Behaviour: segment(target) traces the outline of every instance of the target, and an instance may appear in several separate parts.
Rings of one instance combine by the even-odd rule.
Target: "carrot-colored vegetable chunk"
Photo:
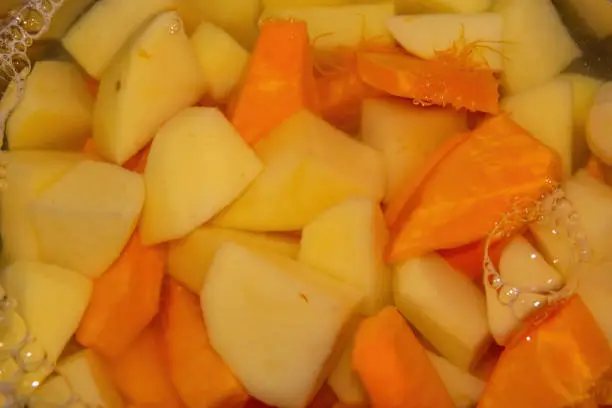
[[[456,270],[466,275],[471,279],[482,280],[484,253],[485,255],[485,240],[483,240],[455,248],[438,251],[441,256]],[[494,264],[498,264],[503,250],[510,240],[506,239],[493,243],[489,248],[489,256]]]
[[[605,336],[583,302],[579,297],[573,297],[554,314],[540,325],[535,327],[521,339],[505,349],[488,382],[478,408],[515,408],[570,407],[590,399],[597,383],[612,366],[612,350]]]
[[[412,256],[419,256],[432,251],[454,248],[482,240],[487,236],[494,226],[514,205],[533,203],[560,180],[561,163],[558,155],[530,135],[507,116],[503,115],[488,120],[472,132],[449,152],[445,151],[442,159],[427,169],[417,188],[411,187],[412,196],[405,194],[393,206],[394,213],[392,218],[391,231],[393,239],[389,249],[389,261],[395,261]]]
[[[485,68],[473,68],[440,60],[422,60],[406,54],[398,53],[381,53],[365,52],[358,54],[357,60],[358,72],[362,80],[367,84],[375,88],[395,96],[413,99],[424,104],[433,104],[443,106],[451,105],[455,108],[496,114],[499,110],[499,101],[498,82],[493,71]]]
[[[308,406],[308,408],[333,408],[338,401],[337,397],[329,385],[325,384],[323,386]]]
[[[107,357],[113,357],[123,352],[128,346],[151,321],[158,312],[161,288],[166,262],[166,246],[142,246],[138,229],[133,235],[117,261],[101,276],[94,281],[92,297],[76,333],[76,338],[79,343]]]
[[[233,100],[230,114],[232,123],[247,143],[254,144],[291,115],[303,109],[317,110],[317,101],[313,65],[313,59],[306,24],[300,21],[275,20],[262,23],[260,34],[247,69],[246,75],[236,101]]]
[[[120,356],[110,361],[110,366],[116,386],[130,404],[144,408],[179,408],[183,407],[179,396],[171,381],[164,354],[163,341],[158,321],[154,320]]]
[[[421,408],[425,407],[448,408],[452,407],[453,403],[443,383],[427,356],[423,347],[419,342],[402,316],[395,307],[386,307],[375,316],[365,319],[357,330],[352,357],[353,366],[369,395],[372,408]]]
[[[205,407],[212,408],[224,408],[243,407],[249,398],[239,382],[221,358],[215,351],[210,344],[201,311],[200,303],[197,297],[169,277],[165,282],[163,294],[163,305],[161,317],[166,353],[168,360],[170,376],[183,401],[188,408],[196,408]]]

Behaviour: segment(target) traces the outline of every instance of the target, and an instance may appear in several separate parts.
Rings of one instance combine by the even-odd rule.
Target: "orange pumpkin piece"
[[[76,333],[76,339],[80,344],[110,358],[121,354],[138,335],[151,321],[158,312],[161,288],[166,262],[166,247],[162,245],[154,246],[145,246],[141,243],[139,231],[136,230],[117,261],[101,276],[94,281],[92,297]]]
[[[386,307],[375,316],[365,319],[360,325],[356,334],[352,358],[353,366],[361,380],[370,398],[372,408],[422,408],[426,407],[447,408],[453,407],[453,403],[443,383],[419,342],[402,316],[395,307]]]
[[[357,57],[357,69],[361,78],[366,84],[394,96],[413,99],[424,104],[431,104],[469,110],[495,114],[499,113],[499,84],[493,70],[482,68],[471,68],[458,63],[454,64],[444,60],[423,60],[413,56],[401,53],[360,52]]]
[[[115,383],[118,389],[130,404],[143,408],[183,408],[182,404],[179,396],[171,381],[164,354],[163,341],[158,321],[154,320],[120,356],[111,360],[109,365]]]
[[[306,23],[301,21],[287,20],[276,20],[263,23],[243,83],[236,100],[230,102],[231,108],[230,116],[232,124],[247,143],[254,144],[289,117],[303,109],[317,110],[317,100],[314,77],[313,60]]]
[[[391,226],[392,241],[388,253],[389,260],[393,262],[413,256],[419,256],[432,251],[459,247],[482,240],[487,236],[494,226],[517,202],[535,202],[560,179],[561,161],[557,154],[534,138],[505,114],[490,119],[473,131],[449,152],[444,150],[443,158],[426,169],[426,174],[421,176],[417,188],[411,185],[408,190],[413,192],[412,196],[405,194],[397,200],[403,200],[403,209],[397,211],[402,202],[393,202],[394,222]]]
[[[527,335],[504,350],[488,382],[478,408],[516,408],[568,407],[589,401],[597,383],[612,366],[612,350],[605,336],[581,299],[575,295],[554,314],[540,325],[532,329]]]
[[[170,376],[183,401],[188,408],[236,408],[244,406],[249,397],[229,368],[211,346],[202,315],[199,299],[194,295],[171,278],[165,281],[163,296],[163,305],[161,317],[166,354],[168,358]]]

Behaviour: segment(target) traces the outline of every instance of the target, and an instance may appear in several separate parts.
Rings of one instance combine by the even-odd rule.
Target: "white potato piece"
[[[499,272],[508,289],[515,286],[521,290],[521,295],[513,305],[505,305],[500,302],[497,292],[491,288],[487,281],[487,277],[483,277],[487,302],[487,313],[489,328],[496,342],[500,345],[505,345],[511,337],[520,328],[521,320],[536,310],[537,302],[542,302],[546,300],[545,296],[530,292],[541,291],[550,291],[559,290],[564,284],[563,276],[551,266],[537,250],[522,236],[517,236],[503,249],[499,264]]]
[[[108,408],[121,408],[125,406],[109,375],[108,367],[104,361],[91,350],[87,349],[75,354],[59,362],[56,371],[66,380],[73,392],[79,396],[81,401],[91,406],[98,406]]]
[[[299,256],[299,261],[318,269],[351,286],[364,295],[365,300],[361,312],[368,316],[374,315],[386,306],[392,304],[391,279],[391,272],[387,269],[384,258],[384,253],[388,240],[388,233],[383,214],[378,203],[366,198],[351,198],[323,212],[303,228]]]
[[[205,84],[197,58],[188,38],[183,30],[181,21],[176,12],[166,12],[157,16],[133,40],[116,59],[102,77],[94,110],[93,138],[100,153],[108,160],[121,165],[151,141],[159,127],[182,109],[194,104],[204,94]]]
[[[205,80],[207,93],[216,101],[225,102],[241,79],[241,78],[249,59],[249,53],[227,33],[222,29],[208,22],[202,22],[191,37],[191,43],[194,49],[200,65],[202,74]]]
[[[459,40],[464,40],[466,44],[475,43],[479,45],[472,55],[473,60],[480,63],[485,63],[492,69],[498,71],[502,70],[502,37],[503,19],[500,13],[479,13],[477,14],[424,14],[396,16],[389,19],[388,24],[389,29],[396,41],[409,52],[424,59],[433,59],[436,55],[436,51],[441,51],[449,49]]]
[[[168,272],[171,276],[193,292],[199,294],[206,276],[217,250],[225,243],[232,242],[254,250],[273,252],[293,258],[297,258],[299,251],[299,239],[275,234],[256,233],[222,228],[205,225],[195,230],[183,238],[170,242],[168,252]]]
[[[477,13],[487,11],[491,6],[494,0],[399,0],[395,2],[399,13],[405,14],[428,13]]]
[[[262,170],[262,162],[217,108],[193,107],[185,109],[162,126],[152,144],[144,174],[146,195],[140,227],[143,244],[150,245],[183,237],[210,219],[239,196]]]
[[[148,20],[160,12],[174,8],[174,0],[102,0],[95,3],[93,7],[84,14],[70,29],[65,35],[62,41],[62,45],[85,70],[92,77],[99,79],[114,57],[133,34]]]
[[[261,7],[260,0],[176,0],[178,7],[179,14],[185,23],[187,33],[192,34],[203,21],[207,21],[218,26],[227,32],[243,46],[249,50],[254,43],[258,32],[257,27],[257,20],[261,11]]]
[[[612,165],[612,82],[607,82],[601,86],[597,92],[592,106],[589,112],[587,122],[587,141],[589,146],[595,155],[608,165]]]
[[[242,196],[214,219],[214,224],[221,227],[255,231],[299,231],[323,211],[353,196],[369,198],[377,202],[383,198],[385,186],[385,176],[381,153],[355,140],[308,111],[304,110],[295,114],[253,147],[264,164],[264,169]]]
[[[40,61],[35,64],[31,74],[27,77],[22,98],[11,114],[6,124],[6,136],[11,150],[54,149],[73,150],[82,148],[91,131],[92,125],[93,97],[88,90],[86,83],[77,66],[69,62],[59,61]],[[15,96],[17,91],[15,85],[11,84],[0,102],[0,111],[5,111],[7,106]]]
[[[434,254],[408,260],[397,266],[394,272],[393,286],[395,303],[399,310],[418,331],[445,357],[459,368],[469,370],[482,355],[490,343],[490,335],[487,323],[485,300],[484,295],[467,277],[456,271],[439,256]]]
[[[305,408],[328,376],[345,344],[347,335],[352,332],[358,309],[362,298],[357,292],[339,282],[286,257],[269,253],[258,253],[229,242],[219,249],[211,267],[201,293],[201,304],[211,343],[250,395],[269,405],[281,408]]]
[[[55,404],[52,406],[61,406],[71,400],[73,393],[66,379],[58,375],[54,375],[43,382],[33,393],[28,403],[28,408],[49,408],[49,404]]]
[[[433,107],[423,108],[399,101],[379,98],[365,100],[362,105],[361,130],[361,137],[364,143],[382,152],[386,169],[386,193],[383,201],[388,204],[424,164],[429,156],[451,135],[467,131],[467,121],[465,113],[452,109],[446,109]]]
[[[609,261],[598,265],[593,265],[587,269],[580,275],[577,293],[582,299],[598,323],[612,346],[612,274],[609,272],[612,265]]]
[[[330,374],[327,382],[341,403],[350,406],[355,406],[360,407],[369,405],[369,398],[358,375],[353,368],[352,363],[352,354],[355,342],[351,341],[345,348],[336,366]]]
[[[379,43],[392,43],[393,39],[387,27],[387,22],[394,14],[394,6],[392,2],[387,2],[375,4],[351,5],[333,7],[309,7],[290,9],[265,9],[259,22],[269,19],[291,19],[302,20],[307,23],[309,35],[314,47],[318,49],[328,49],[343,46],[350,47],[359,45],[364,41],[372,39]]]
[[[556,76],[575,59],[581,56],[581,51],[568,32],[550,0],[498,0],[493,10],[501,13],[503,17],[504,64],[502,77],[504,86],[509,93],[516,93],[546,82]]]
[[[49,361],[55,362],[76,330],[90,300],[92,289],[92,281],[76,272],[56,266],[35,262],[20,261],[12,264],[3,270],[0,276],[0,281],[8,296],[17,302],[17,311],[23,318],[31,333],[46,353]]]
[[[510,114],[513,120],[523,127],[544,144],[558,153],[562,161],[564,178],[571,176],[573,169],[573,148],[574,144],[573,109],[573,95],[571,82],[558,78],[527,90],[502,99],[501,104],[502,109]]]
[[[473,376],[468,372],[461,369],[455,366],[446,359],[429,351],[426,351],[427,356],[436,370],[451,397],[456,408],[470,408],[476,406],[484,390],[485,384],[483,381]]]
[[[265,9],[283,9],[303,7],[312,7],[325,6],[334,7],[346,5],[351,3],[351,0],[262,0],[262,4]]]
[[[81,161],[85,160],[86,156],[80,153],[47,151],[11,151],[1,153],[6,163],[6,187],[1,197],[1,216],[0,231],[2,238],[2,253],[4,260],[9,264],[18,260],[29,261],[40,261],[39,245],[29,212],[29,204],[37,198],[39,194],[58,180]]]
[[[602,39],[612,34],[612,5],[609,1],[595,0],[567,0],[571,5],[577,14],[596,35],[598,38]]]
[[[590,152],[586,137],[587,120],[597,92],[603,83],[602,81],[595,78],[580,74],[574,73],[563,73],[558,78],[571,82],[573,93],[573,113],[574,135],[574,143],[572,151],[573,155],[573,169],[577,169],[581,168],[587,163]]]
[[[69,171],[59,180],[30,203],[29,211],[39,243],[41,260],[70,269],[92,278],[100,276],[118,257],[135,229],[143,204],[145,191],[142,176],[111,164],[86,160],[79,163]]]

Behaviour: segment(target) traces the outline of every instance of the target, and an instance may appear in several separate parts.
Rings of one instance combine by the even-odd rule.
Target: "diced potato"
[[[361,138],[365,143],[382,152],[385,162],[387,181],[384,202],[389,203],[403,187],[416,173],[435,150],[450,136],[467,130],[467,122],[465,113],[454,110],[431,107],[423,108],[397,101],[382,99],[368,99],[363,102],[361,130]]]
[[[62,41],[64,47],[87,72],[91,76],[99,79],[113,58],[133,34],[148,20],[162,11],[174,8],[174,0],[102,0],[96,2],[93,7],[78,20],[65,35]]]
[[[262,0],[263,7],[266,9],[282,9],[304,7],[316,7],[325,6],[334,7],[346,5],[353,2],[350,0]]]
[[[216,101],[225,102],[241,79],[249,58],[248,52],[227,33],[220,28],[205,21],[196,30],[190,39],[199,62],[206,85],[207,93]]]
[[[460,40],[468,44],[474,43],[478,45],[471,57],[478,62],[486,62],[490,68],[498,71],[502,69],[502,36],[503,20],[500,13],[479,13],[477,14],[435,14],[405,15],[392,17],[388,22],[388,26],[395,39],[410,53],[425,59],[431,59],[436,56],[436,52],[451,49],[455,45],[462,46]]]
[[[66,379],[61,376],[55,375],[46,380],[33,392],[32,396],[28,402],[28,408],[49,408],[49,404],[55,404],[52,406],[61,406],[71,400],[73,393]]]
[[[575,11],[595,34],[598,38],[602,39],[612,34],[612,5],[609,1],[595,0],[568,0]]]
[[[207,21],[221,28],[227,32],[243,46],[249,50],[254,43],[258,32],[257,25],[257,20],[261,11],[261,7],[260,0],[177,0],[179,14],[185,23],[187,34],[192,34],[203,21]]]
[[[343,340],[355,322],[357,310],[362,299],[359,294],[341,283],[286,257],[270,253],[258,253],[228,242],[217,252],[201,293],[202,308],[211,343],[250,395],[269,405],[288,408],[304,408],[316,394],[336,362],[335,358],[345,345]]]
[[[301,111],[290,118],[255,145],[255,151],[264,164],[264,169],[242,196],[214,219],[214,224],[222,227],[256,231],[293,231],[300,230],[324,210],[352,196],[366,197],[378,202],[383,198],[385,183],[384,169],[381,154],[351,138],[308,111]]]
[[[387,27],[387,22],[394,14],[394,5],[390,2],[376,4],[352,5],[333,7],[313,7],[289,9],[265,9],[259,21],[276,18],[304,20],[307,24],[310,38],[315,48],[320,49],[327,49],[342,46],[350,47],[358,45],[365,41],[372,39],[379,43],[392,43],[393,39]]]
[[[527,130],[540,141],[558,153],[562,161],[564,178],[572,175],[574,137],[573,126],[573,96],[571,83],[565,80],[557,78],[544,84],[502,99],[501,103],[502,109],[509,113],[512,119]]]
[[[501,12],[504,19],[503,24],[504,55],[503,82],[507,92],[516,93],[546,82],[556,76],[575,59],[581,56],[581,52],[563,24],[555,8],[550,0],[498,0],[492,10]]]
[[[299,240],[277,235],[252,233],[243,231],[219,228],[208,226],[202,226],[183,238],[170,243],[168,255],[168,273],[174,278],[195,293],[199,293],[216,252],[224,243],[231,242],[260,251],[270,251],[296,259],[299,251]]]
[[[470,408],[476,406],[484,390],[485,384],[483,381],[473,376],[468,372],[460,369],[452,364],[446,359],[431,352],[427,351],[428,356],[450,395],[454,403],[456,408]]]
[[[23,318],[30,332],[36,339],[45,352],[50,362],[55,362],[70,339],[75,332],[89,302],[92,290],[92,282],[79,273],[52,265],[34,262],[17,262],[4,269],[0,277],[0,281],[8,296],[17,302],[17,311]]]
[[[95,0],[64,0],[61,6],[54,14],[47,31],[41,36],[40,40],[61,40],[71,26],[80,16]]]
[[[494,0],[396,0],[396,6],[400,14],[429,13],[442,13],[446,12],[461,13],[475,13],[487,11],[491,6]]]
[[[329,376],[328,383],[331,388],[338,398],[341,403],[350,406],[368,406],[368,396],[358,375],[353,369],[352,362],[353,342],[350,342],[345,348],[339,361]]]
[[[144,184],[141,176],[115,165],[85,160],[76,165],[58,181],[32,201],[29,208],[30,214],[39,243],[41,259],[46,262],[68,268],[92,278],[98,277],[117,259],[135,229],[144,200]]]
[[[123,164],[150,142],[161,125],[182,109],[194,104],[204,93],[205,85],[199,64],[188,38],[182,28],[181,20],[175,12],[166,12],[156,17],[125,49],[105,73],[101,80],[94,115],[93,139],[100,153],[107,159],[118,164]]]
[[[1,217],[0,230],[2,238],[4,260],[9,264],[18,260],[31,261],[40,261],[39,245],[29,212],[29,205],[39,194],[58,180],[78,163],[86,158],[84,154],[76,153],[45,151],[12,151],[1,153],[6,161],[6,188],[1,197]]]
[[[610,272],[611,263],[607,262],[598,265],[594,265],[585,270],[580,276],[577,291],[577,293],[582,299],[598,323],[612,346],[612,275]]]
[[[299,257],[300,261],[329,274],[333,277],[353,287],[365,296],[365,300],[361,311],[364,315],[373,316],[386,306],[392,304],[391,275],[384,262],[384,253],[388,240],[388,233],[383,215],[378,203],[368,199],[352,198],[328,209],[303,228]]]
[[[595,99],[589,113],[587,121],[587,142],[592,151],[606,164],[612,165],[612,82],[608,82],[599,88],[596,94]]]
[[[425,257],[410,259],[397,266],[394,275],[393,287],[396,306],[414,327],[445,357],[459,368],[469,370],[482,355],[490,343],[490,335],[488,330],[484,295],[466,276],[456,271],[438,255],[429,255]]]
[[[75,394],[79,396],[81,401],[91,406],[98,406],[108,408],[123,408],[124,404],[121,397],[112,382],[105,362],[91,350],[83,350],[58,363],[56,370],[67,382]]]
[[[146,195],[140,227],[143,244],[150,245],[183,237],[210,219],[239,196],[262,170],[262,163],[256,155],[217,108],[192,107],[182,111],[165,124],[158,132],[152,144],[144,174]]]
[[[72,63],[59,61],[42,61],[35,64],[31,73],[26,79],[23,97],[7,121],[6,135],[11,150],[42,149],[55,149],[70,150],[82,148],[91,131],[92,123],[93,98],[89,92],[84,79],[76,66]],[[14,98],[14,94],[17,90],[12,84],[4,95],[0,105],[8,104]]]

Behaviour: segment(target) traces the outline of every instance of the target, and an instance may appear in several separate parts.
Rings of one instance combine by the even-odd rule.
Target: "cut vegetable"
[[[400,313],[394,307],[387,307],[373,317],[368,318],[360,324],[356,336],[352,359],[354,367],[362,381],[369,395],[373,408],[415,408],[430,407],[449,408],[454,406],[452,401],[443,383],[426,354],[425,350],[414,335]]]
[[[433,250],[454,248],[484,239],[505,213],[511,209],[517,199],[522,203],[537,200],[560,176],[560,160],[556,154],[531,136],[506,116],[502,115],[488,120],[475,130],[430,171],[413,195],[404,201],[404,207],[391,229],[394,239],[389,252],[389,259],[396,260],[421,255]],[[400,208],[399,203],[394,208]]]
[[[485,391],[479,404],[480,408],[492,407],[496,408],[515,407],[532,408],[571,406],[585,399],[598,381],[612,366],[612,351],[608,342],[587,308],[579,297],[573,297],[555,314],[539,326],[535,327],[526,337],[517,343],[506,348],[486,386]]]
[[[482,64],[498,72],[502,69],[503,54],[502,47],[502,16],[498,13],[479,13],[477,14],[435,14],[405,15],[392,17],[388,22],[388,26],[395,39],[410,53],[425,59],[435,59],[441,51],[451,50],[460,53],[464,53],[467,60],[477,64]]]
[[[288,118],[302,109],[317,110],[317,98],[314,79],[313,64],[306,23],[298,21],[272,21],[263,24],[244,79],[243,84],[231,113],[231,122],[247,143],[252,144],[265,137],[275,128]]]
[[[481,280],[483,273],[483,264],[485,252],[485,240],[455,248],[437,251],[451,267],[456,270],[463,273],[471,279]],[[494,265],[498,265],[503,250],[511,240],[505,239],[494,243],[488,248],[488,254]]]
[[[264,164],[264,170],[238,199],[213,220],[216,226],[254,231],[299,231],[324,210],[351,197],[364,197],[379,202],[384,195],[385,179],[382,157],[379,152],[354,140],[308,111],[301,111],[286,121],[253,148]]]
[[[575,59],[581,56],[581,50],[571,37],[550,0],[498,0],[492,10],[502,13],[503,19],[503,32],[504,52],[503,83],[506,90],[513,94],[546,82],[556,76]]]
[[[608,340],[612,346],[612,296],[609,295],[612,293],[612,276],[609,269],[612,263],[606,262],[585,269],[579,278],[577,293],[590,311]]]
[[[183,401],[188,408],[241,408],[249,397],[232,373],[210,344],[204,323],[198,298],[173,280],[169,279],[165,282],[164,293],[164,304],[161,317],[170,375],[177,390]]]
[[[202,309],[212,345],[238,378],[250,395],[270,405],[288,408],[305,408],[313,398],[324,382],[336,361],[356,318],[362,297],[350,287],[281,255],[252,251],[232,243],[228,243],[219,249],[210,269],[201,294]]]
[[[411,324],[445,357],[455,365],[465,370],[471,369],[486,350],[491,341],[487,324],[485,302],[484,296],[475,284],[460,273],[454,270],[438,255],[433,254],[425,257],[411,259],[397,266],[394,272],[393,286],[395,302],[398,308]],[[461,316],[471,316],[468,320]]]
[[[135,232],[118,260],[100,277],[94,281],[92,297],[75,337],[79,343],[107,357],[114,357],[120,354],[135,340],[138,335],[151,321],[158,311],[161,286],[166,264],[166,249],[162,247],[146,247],[141,242],[139,233]]]
[[[468,372],[460,369],[452,364],[446,359],[428,351],[426,353],[441,379],[450,395],[456,408],[470,408],[476,406],[484,390],[485,384],[483,381],[473,376]]]
[[[599,88],[589,114],[587,121],[587,142],[592,151],[606,164],[612,165],[612,82],[608,82]]]
[[[354,341],[351,341],[345,348],[336,366],[330,374],[327,382],[341,403],[351,406],[368,406],[369,398],[358,375],[353,368],[352,359],[352,355],[354,347]]]
[[[494,1],[491,0],[400,0],[397,2],[398,14],[437,13],[476,13],[483,12],[489,9]]]
[[[290,9],[266,9],[259,20],[265,25],[268,20],[283,19],[304,21],[307,26],[310,40],[316,49],[332,49],[338,47],[356,47],[365,42],[374,41],[380,44],[392,44],[393,40],[387,28],[387,22],[394,14],[394,6],[393,2],[384,1],[377,4],[354,4],[332,7],[301,7]]]
[[[574,10],[578,15],[596,35],[598,38],[603,39],[612,34],[612,5],[608,2],[596,0],[568,0],[568,2],[574,9]]]
[[[390,95],[413,99],[418,103],[445,106],[449,105],[457,109],[464,108],[471,111],[480,111],[488,113],[498,113],[498,84],[493,71],[488,69],[474,69],[458,64],[453,64],[443,61],[425,61],[409,55],[386,53],[359,53],[358,58],[358,71],[361,78],[365,83]]]

